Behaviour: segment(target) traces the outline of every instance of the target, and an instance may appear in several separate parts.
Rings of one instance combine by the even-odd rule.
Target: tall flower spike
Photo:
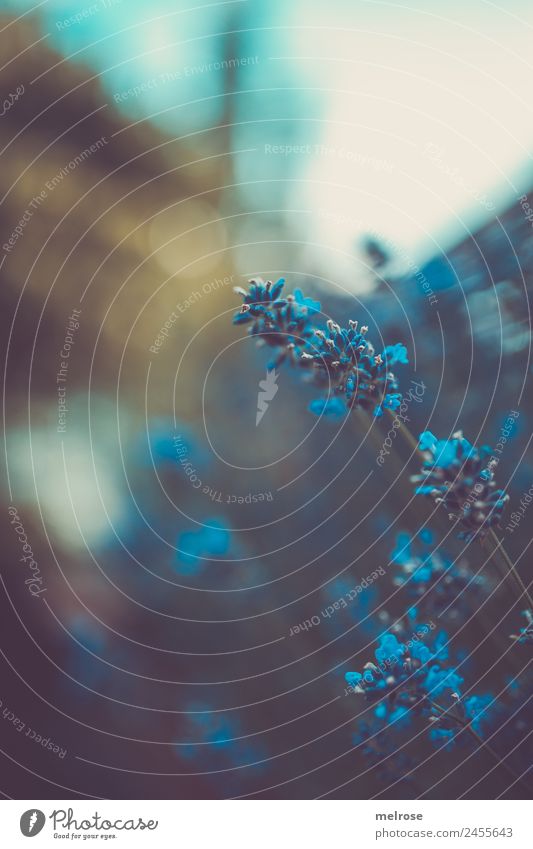
[[[249,281],[249,291],[237,286],[235,290],[243,299],[243,305],[232,321],[236,324],[249,324],[248,333],[262,343],[278,350],[268,368],[276,368],[287,359],[293,364],[298,363],[309,372],[314,382],[327,391],[327,396],[313,401],[309,408],[317,415],[327,414],[344,415],[354,407],[370,410],[379,418],[385,409],[397,409],[401,403],[398,381],[390,368],[397,363],[408,363],[406,347],[399,343],[386,347],[378,354],[366,337],[369,327],[363,326],[358,329],[358,322],[350,320],[346,329],[329,319],[324,330],[312,327],[312,317],[321,310],[320,302],[304,296],[301,290],[295,289],[294,294],[281,297],[284,284],[283,278],[274,283],[256,278]]]
[[[249,291],[237,286],[234,291],[244,299],[240,311],[236,313],[233,320],[233,324],[249,324],[248,333],[260,342],[278,350],[270,368],[277,368],[287,357],[294,363],[298,362],[297,351],[303,348],[314,332],[310,320],[312,315],[321,309],[320,303],[304,296],[300,289],[296,289],[294,294],[281,297],[285,281],[281,277],[275,284],[270,281],[265,282],[260,278],[249,280]]]
[[[426,454],[421,474],[412,476],[412,481],[419,484],[415,490],[415,494],[427,495],[445,507],[451,520],[458,520],[463,528],[458,537],[468,540],[486,535],[490,528],[499,526],[501,516],[509,497],[502,489],[497,489],[494,481],[493,466],[488,458],[493,454],[489,446],[474,447],[459,430],[448,440],[438,440],[430,431],[420,434],[419,449]]]
[[[368,326],[358,327],[358,322],[350,320],[347,329],[329,320],[325,331],[317,330],[300,355],[301,366],[312,371],[313,383],[328,390],[329,398],[316,399],[309,408],[316,414],[347,411],[357,407],[367,410],[373,410],[374,416],[381,417],[385,408],[397,409],[402,401],[398,381],[390,367],[397,363],[408,363],[407,352],[402,344],[386,347],[382,353],[377,353],[367,338]]]

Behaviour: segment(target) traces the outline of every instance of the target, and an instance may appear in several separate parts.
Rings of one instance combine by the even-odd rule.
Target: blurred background
[[[365,704],[344,694],[344,672],[362,667],[387,622],[404,614],[407,602],[393,580],[390,561],[399,531],[415,534],[431,511],[413,500],[408,479],[420,463],[400,446],[382,470],[374,459],[387,430],[375,422],[368,434],[355,421],[318,419],[306,409],[316,393],[289,369],[280,371],[277,397],[256,426],[258,387],[270,357],[230,322],[240,302],[232,290],[257,274],[320,300],[324,318],[368,324],[371,339],[407,345],[410,363],[400,377],[425,383],[424,398],[411,409],[413,434],[427,428],[444,437],[460,427],[475,442],[496,444],[511,410],[519,413],[497,470],[514,504],[532,484],[529,296],[533,271],[531,52],[533,9],[528,2],[398,2],[271,3],[246,0],[191,5],[177,0],[84,0],[80,2],[1,0],[1,308],[4,399],[2,608],[1,743],[5,795],[17,798],[316,798],[396,798],[519,795],[498,772],[488,775],[486,752],[434,754],[423,734],[406,747],[414,771],[404,778],[371,765],[352,738]],[[495,586],[490,602],[451,639],[470,679],[497,693],[527,661],[527,646],[517,646],[516,665],[499,657],[519,623],[521,604],[508,585]],[[324,609],[380,566],[388,575],[319,626],[290,637],[291,629]],[[445,518],[435,524],[436,546],[495,581],[476,544],[466,549],[450,532]],[[495,739],[522,772],[524,718],[519,711]],[[505,544],[527,578],[529,533],[525,521]],[[495,637],[487,624],[508,612]]]

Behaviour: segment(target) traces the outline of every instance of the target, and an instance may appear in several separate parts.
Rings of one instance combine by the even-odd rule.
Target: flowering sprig
[[[310,410],[316,414],[345,414],[354,408],[373,411],[375,416],[381,417],[384,409],[396,409],[402,404],[398,381],[391,368],[397,363],[408,364],[407,349],[400,343],[385,347],[380,354],[367,338],[368,327],[358,325],[357,321],[350,320],[346,329],[329,319],[324,329],[313,327],[312,320],[321,309],[320,303],[304,296],[298,288],[293,294],[282,298],[283,278],[274,283],[257,278],[250,281],[249,291],[239,287],[234,290],[243,298],[243,305],[233,319],[236,324],[250,324],[249,334],[271,347],[280,349],[269,368],[275,368],[287,359],[305,369],[312,381],[322,389],[327,390],[327,394],[311,403]]]
[[[382,635],[375,653],[377,664],[370,662],[366,664],[362,673],[347,672],[345,678],[350,690],[355,693],[363,694],[368,701],[377,703],[374,710],[375,721],[402,726],[411,722],[413,717],[426,718],[430,724],[430,737],[433,742],[452,744],[459,732],[469,729],[476,735],[481,731],[481,720],[494,698],[490,695],[462,697],[459,692],[463,681],[454,667],[444,665],[448,655],[445,645],[447,638],[446,632],[439,632],[432,647],[419,641],[428,626],[419,626],[418,639],[401,643],[393,633]]]
[[[243,305],[233,318],[233,324],[249,324],[248,333],[260,343],[279,349],[275,359],[269,368],[276,368],[288,357],[294,365],[298,360],[297,351],[303,348],[308,340],[314,335],[314,329],[311,324],[311,316],[322,308],[319,302],[303,296],[302,290],[296,289],[294,294],[281,297],[285,282],[282,277],[275,283],[257,278],[249,281],[249,291],[237,286],[234,291],[243,298]]]
[[[446,689],[456,691],[463,681],[453,669],[442,667],[442,660],[448,655],[443,649],[443,642],[446,642],[446,635],[442,631],[432,648],[422,642],[422,638],[431,630],[429,625],[420,625],[411,638],[405,642],[400,642],[395,634],[387,633],[380,638],[378,647],[374,652],[377,664],[371,661],[366,663],[362,672],[347,672],[345,678],[350,689],[355,693],[363,694],[368,701],[386,700],[389,707],[395,710],[414,709],[418,714],[422,711],[425,700],[429,693],[435,698]]]
[[[490,446],[474,447],[459,430],[448,440],[438,440],[431,432],[427,431],[420,435],[419,447],[425,458],[421,474],[412,476],[412,481],[421,485],[416,487],[415,494],[429,495],[437,504],[441,504],[447,509],[450,520],[458,520],[464,529],[458,536],[469,541],[477,536],[482,539],[492,527],[499,527],[500,519],[509,496],[502,490],[496,488],[492,466],[487,459],[492,453]]]
[[[474,577],[439,551],[424,550],[432,541],[421,537],[421,552],[403,543],[392,559],[399,568],[393,583],[406,588],[412,606],[409,612],[411,631],[401,624],[380,637],[373,659],[361,671],[346,673],[347,691],[365,697],[372,719],[358,726],[354,740],[368,756],[382,758],[384,736],[406,729],[415,718],[428,720],[431,739],[441,747],[471,737],[512,775],[512,771],[481,736],[485,719],[494,724],[497,705],[491,694],[461,694],[463,680],[446,652],[447,637],[443,631],[430,638],[431,615],[445,610],[450,617],[460,615],[456,598],[468,598],[467,585],[483,586],[486,579]],[[370,411],[379,418],[385,410],[399,409],[402,399],[394,370],[397,364],[408,364],[407,351],[401,343],[377,350],[368,338],[368,328],[350,320],[344,327],[330,319],[323,328],[314,324],[321,305],[296,290],[293,295],[282,296],[284,281],[251,280],[249,290],[237,289],[244,302],[233,322],[248,325],[249,334],[276,351],[271,369],[285,360],[298,365],[311,382],[321,388],[322,394],[309,407],[316,414],[346,414],[355,409]],[[468,540],[490,534],[511,575],[516,572],[492,530],[497,527],[509,496],[494,483],[495,461],[488,446],[475,447],[459,431],[447,440],[438,440],[430,431],[420,435],[419,449],[424,461],[420,475],[415,475],[416,491],[445,506],[451,519],[462,525],[461,537]],[[533,615],[527,611],[527,623],[514,638],[519,643],[533,642]],[[413,450],[417,442],[404,426],[401,430]],[[430,626],[413,624],[421,614]],[[528,597],[521,583],[522,595]]]

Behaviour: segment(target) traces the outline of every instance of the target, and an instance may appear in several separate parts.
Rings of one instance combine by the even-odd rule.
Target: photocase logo
[[[22,814],[20,821],[20,828],[23,835],[28,837],[32,837],[36,835],[41,831],[45,824],[46,818],[43,812],[37,809],[30,809]]]
[[[256,426],[258,426],[268,408],[269,404],[275,396],[279,388],[276,383],[278,376],[278,374],[275,369],[268,370],[267,368],[266,379],[259,381],[259,385],[260,391],[258,391],[256,421]]]

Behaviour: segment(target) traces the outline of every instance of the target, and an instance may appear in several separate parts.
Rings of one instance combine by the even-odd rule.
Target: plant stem
[[[533,601],[528,589],[524,584],[515,566],[503,546],[502,542],[498,537],[492,527],[489,531],[488,535],[492,540],[495,546],[494,550],[499,552],[502,559],[508,572],[514,579],[517,586],[521,591],[521,595],[525,597],[529,608],[533,608]]]
[[[398,428],[404,438],[412,450],[417,453],[421,456],[423,456],[418,447],[418,441],[413,435],[403,421],[398,417]],[[394,422],[396,417],[393,411],[389,409],[389,413]]]

